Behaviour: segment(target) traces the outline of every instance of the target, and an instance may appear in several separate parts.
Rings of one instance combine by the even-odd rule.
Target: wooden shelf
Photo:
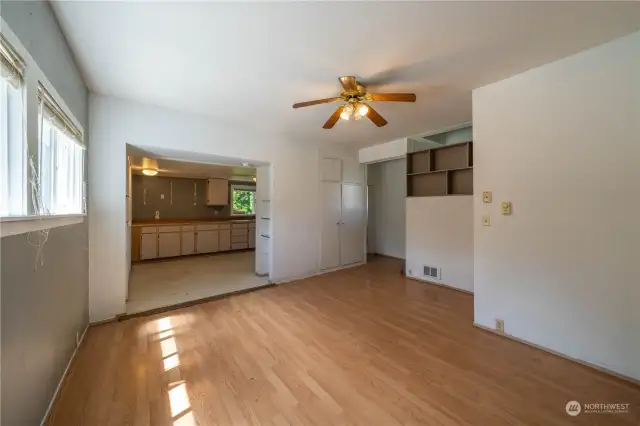
[[[407,160],[407,197],[461,195],[473,195],[473,154],[472,141],[409,153]]]

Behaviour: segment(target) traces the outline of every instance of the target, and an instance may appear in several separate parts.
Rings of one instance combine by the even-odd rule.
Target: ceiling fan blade
[[[316,100],[305,102],[297,103],[293,105],[293,109],[297,108],[310,106],[334,102],[341,100],[341,98],[337,97],[333,97],[335,98],[328,98]]]
[[[344,89],[344,91],[349,92],[354,92],[358,90],[356,79],[354,76],[347,76],[343,77],[339,77],[339,79]]]
[[[342,112],[344,108],[344,105],[341,105],[332,115],[323,126],[324,129],[329,129],[333,128],[336,123],[339,119]]]
[[[369,105],[368,104],[368,109],[367,116],[376,126],[381,127],[385,126],[388,122]]]
[[[372,101],[378,101],[399,102],[416,102],[416,95],[412,93],[389,93],[387,94],[371,94],[367,95],[370,96]]]

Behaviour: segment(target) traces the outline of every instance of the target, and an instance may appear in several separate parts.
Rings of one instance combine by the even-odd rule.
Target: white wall
[[[318,182],[320,156],[325,155],[357,162],[357,151],[343,146],[319,145],[302,140],[284,140],[212,123],[211,118],[126,101],[109,97],[95,95],[90,98],[90,116],[92,148],[89,153],[90,211],[90,314],[92,322],[111,318],[124,311],[126,289],[125,230],[125,168],[126,142],[138,146],[149,146],[243,159],[250,162],[266,161],[272,164],[272,259],[271,280],[278,282],[315,274],[318,270],[319,248],[319,200],[318,187],[307,182]]]
[[[435,282],[468,291],[473,292],[474,288],[473,196],[445,196],[443,197],[411,197],[406,199],[406,254],[406,270],[408,276]],[[423,265],[436,267],[441,269],[441,280],[423,276]]]
[[[640,31],[631,35],[473,91],[474,155],[474,192],[493,190],[493,204],[483,204],[479,195],[475,199],[475,322],[493,329],[496,317],[504,320],[506,333],[582,360],[640,379],[640,283],[638,264],[640,249],[640,143]],[[499,216],[499,203],[505,199],[513,203],[513,216]],[[480,216],[492,214],[492,227],[481,227]]]
[[[406,187],[406,158],[380,162],[368,165],[368,181],[373,213],[369,217],[368,229],[373,232],[373,252],[398,258],[405,259],[405,209]]]
[[[407,150],[407,138],[402,138],[360,149],[358,155],[360,163],[370,163],[400,158],[406,156]]]

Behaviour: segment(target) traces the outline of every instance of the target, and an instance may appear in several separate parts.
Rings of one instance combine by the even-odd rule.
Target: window
[[[27,211],[26,202],[26,158],[23,131],[22,75],[23,67],[22,61],[5,39],[0,34],[0,216],[25,215]]]
[[[232,215],[251,215],[255,214],[255,187],[247,185],[232,185]]]
[[[62,111],[46,90],[40,85],[39,92],[40,122],[39,173],[39,188],[35,188],[35,192],[40,194],[35,207],[38,214],[81,214],[85,212],[84,189],[84,159],[85,147],[82,143],[82,134]]]

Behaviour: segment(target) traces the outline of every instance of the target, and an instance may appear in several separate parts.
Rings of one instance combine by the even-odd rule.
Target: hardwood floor
[[[48,426],[81,426],[308,425],[489,425],[640,425],[640,388],[589,368],[473,327],[473,296],[400,277],[401,262],[390,259],[376,259],[368,265],[153,316],[98,326],[90,329],[49,418]],[[625,414],[602,414],[584,413],[572,418],[565,413],[565,404],[572,399],[585,403],[628,403],[630,411]]]

